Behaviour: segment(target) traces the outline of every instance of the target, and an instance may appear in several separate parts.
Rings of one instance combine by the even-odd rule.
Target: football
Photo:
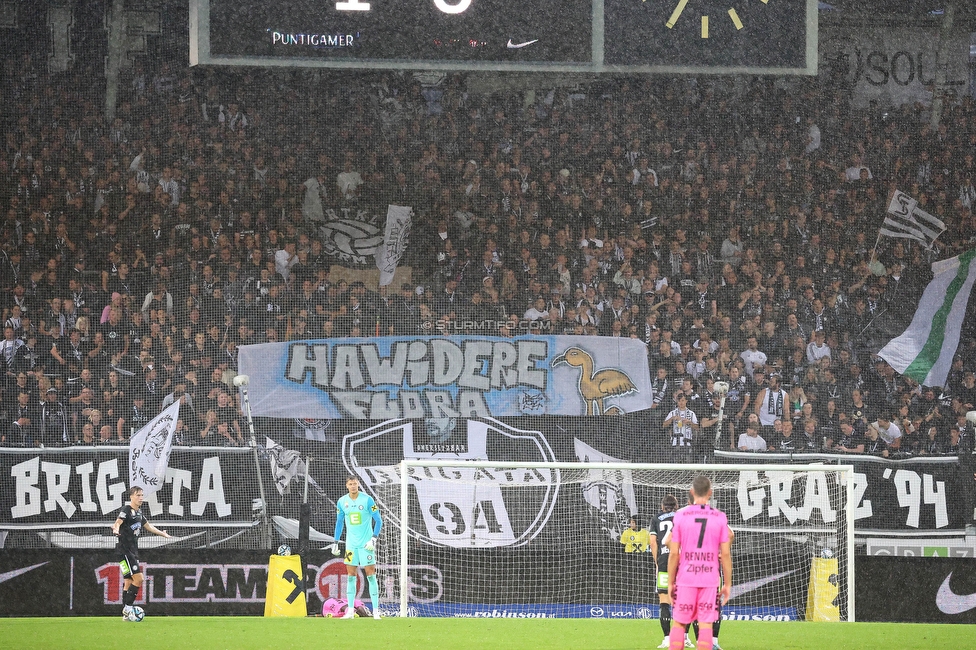
[[[129,621],[134,622],[140,622],[144,619],[145,613],[141,607],[137,606],[133,606],[132,610],[129,613],[128,617]]]
[[[286,544],[282,544],[278,547],[277,554],[280,556],[291,556],[291,547]]]

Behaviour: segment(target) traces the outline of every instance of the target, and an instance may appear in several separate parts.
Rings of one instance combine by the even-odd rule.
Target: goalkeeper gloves
[[[368,551],[374,551],[377,539],[374,535],[364,546],[364,549]]]
[[[339,556],[341,553],[338,543],[334,543],[327,547],[331,552],[333,556]]]

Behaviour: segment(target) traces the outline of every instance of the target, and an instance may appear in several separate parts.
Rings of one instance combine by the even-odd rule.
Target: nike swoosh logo
[[[951,572],[945,579],[936,595],[936,604],[939,610],[946,614],[954,615],[976,608],[976,593],[965,595],[959,595],[954,593],[950,586],[950,581],[952,574]]]
[[[523,48],[532,44],[538,42],[539,39],[532,40],[521,43],[515,44],[510,38],[507,44],[507,48],[512,49],[518,49]]]
[[[797,569],[769,576],[755,580],[739,584],[733,585],[731,591],[730,600],[760,588],[768,584],[797,572],[800,569]]]
[[[0,583],[5,582],[24,574],[35,569],[45,565],[50,562],[44,562],[28,567],[15,570],[0,574]]]

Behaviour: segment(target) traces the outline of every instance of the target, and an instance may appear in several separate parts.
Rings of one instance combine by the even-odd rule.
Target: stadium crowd
[[[5,67],[0,193],[4,214],[0,268],[4,328],[2,344],[4,445],[118,444],[175,398],[186,403],[179,434],[182,444],[245,444],[233,378],[239,345],[334,336],[555,333],[639,338],[647,343],[654,388],[652,419],[681,450],[701,434],[689,424],[714,425],[713,383],[729,380],[726,447],[750,450],[833,450],[842,453],[955,454],[966,413],[976,401],[973,333],[967,331],[946,387],[919,387],[872,354],[881,324],[905,324],[929,278],[928,264],[973,246],[976,235],[976,108],[970,98],[950,101],[936,130],[922,104],[888,110],[854,107],[850,89],[824,78],[796,81],[788,91],[762,78],[735,92],[702,80],[616,79],[612,85],[475,95],[458,74],[430,87],[399,73],[318,77],[296,72],[192,70],[161,63],[150,73],[137,68],[125,81],[114,118],[105,119],[98,95],[76,79],[53,78],[27,57]],[[323,226],[338,218],[381,224],[388,203],[413,207],[413,228],[402,265],[412,270],[410,282],[376,289],[331,267],[344,264]],[[889,192],[897,187],[949,226],[930,251],[911,239],[876,239]]]

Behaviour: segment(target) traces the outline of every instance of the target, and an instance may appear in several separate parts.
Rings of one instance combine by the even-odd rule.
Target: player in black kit
[[[677,499],[672,495],[666,495],[661,501],[661,512],[654,517],[650,530],[650,547],[658,568],[657,579],[657,589],[659,597],[660,609],[659,617],[661,626],[664,633],[664,639],[658,648],[669,648],[669,637],[671,625],[671,601],[668,595],[668,569],[669,549],[664,541],[665,535],[672,529],[672,520],[678,507]]]
[[[133,487],[129,489],[130,502],[122,507],[112,527],[113,534],[118,537],[116,549],[120,556],[120,565],[124,580],[123,603],[123,621],[129,621],[128,616],[144,579],[138,559],[138,539],[143,529],[151,533],[167,538],[172,537],[168,532],[155,528],[140,511],[144,498],[143,488]]]

